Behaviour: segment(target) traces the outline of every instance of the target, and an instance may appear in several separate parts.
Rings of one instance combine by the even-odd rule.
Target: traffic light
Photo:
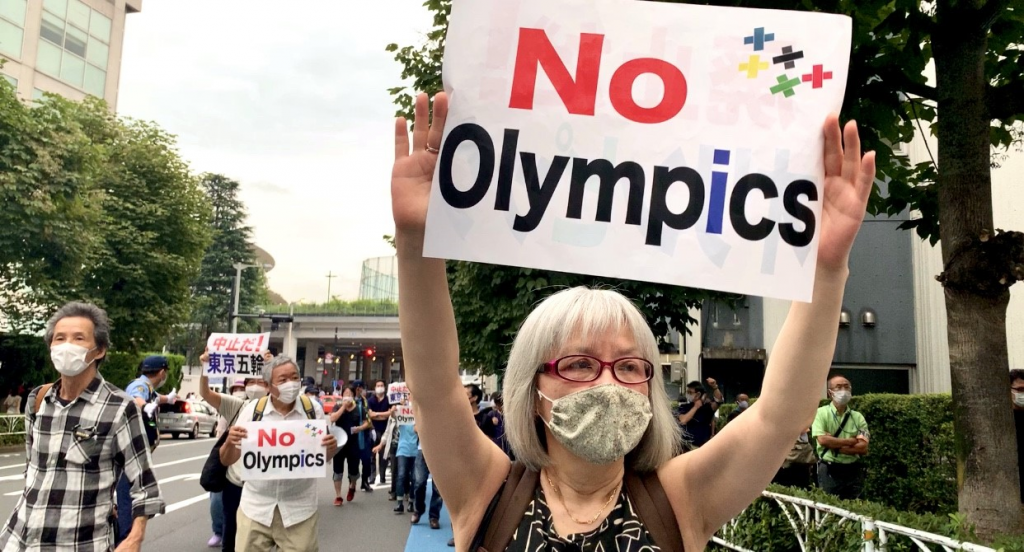
[[[375,356],[375,347],[369,347],[364,350],[364,355],[367,357],[371,357]]]

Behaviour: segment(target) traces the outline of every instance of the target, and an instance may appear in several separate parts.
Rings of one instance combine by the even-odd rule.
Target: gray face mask
[[[552,400],[538,390],[538,395],[552,404],[550,422],[543,421],[555,438],[570,452],[593,464],[607,464],[623,458],[638,445],[648,427],[652,414],[649,399],[640,393],[616,384],[606,384],[586,389]]]

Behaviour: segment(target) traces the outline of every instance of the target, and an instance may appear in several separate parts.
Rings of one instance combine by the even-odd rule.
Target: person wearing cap
[[[151,355],[144,358],[138,369],[139,376],[126,387],[125,392],[143,411],[143,422],[151,451],[155,450],[159,442],[159,431],[157,425],[158,408],[160,404],[174,404],[177,400],[176,388],[166,395],[159,395],[156,390],[163,386],[168,379],[169,365],[167,357],[158,355]],[[117,506],[118,530],[115,538],[117,545],[128,536],[133,524],[131,486],[126,475],[122,474],[117,486]]]
[[[372,470],[372,449],[375,443],[375,431],[371,430],[371,434],[359,434],[360,461],[362,470],[362,477],[361,490],[365,492],[373,492],[371,485],[373,475]],[[364,380],[358,379],[351,382],[356,394],[355,400],[356,406],[360,419],[369,419],[370,410],[366,396],[366,386]]]
[[[225,551],[234,552],[237,532],[237,514],[242,497],[243,483],[241,476],[241,464],[228,467],[227,484],[221,493],[211,493],[211,516],[214,533],[208,541],[207,546],[213,548],[220,547]],[[219,412],[218,437],[230,427],[242,409],[248,402],[260,399],[268,394],[268,385],[260,375],[234,380],[229,394],[217,393],[210,388],[209,378],[203,374],[200,378],[200,395],[209,405]],[[200,358],[205,374],[209,361],[208,351],[204,351]],[[273,356],[270,351],[263,352],[264,363],[269,363]],[[219,525],[218,519],[223,520]]]

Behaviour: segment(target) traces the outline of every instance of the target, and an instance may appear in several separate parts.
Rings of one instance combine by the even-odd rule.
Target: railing
[[[0,436],[7,436],[24,434],[25,430],[25,415],[0,415]]]
[[[762,496],[777,503],[794,532],[801,552],[815,552],[826,549],[809,543],[811,532],[830,523],[840,526],[844,524],[859,524],[863,552],[886,552],[892,535],[899,535],[911,541],[921,552],[933,552],[937,550],[977,552],[996,552],[995,549],[971,543],[961,542],[939,535],[880,521],[829,505],[782,494],[765,491]],[[737,521],[733,520],[711,539],[717,545],[740,552],[756,552],[728,541],[731,531],[737,526]]]

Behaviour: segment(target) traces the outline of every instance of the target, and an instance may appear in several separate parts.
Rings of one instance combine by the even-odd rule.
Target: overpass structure
[[[380,309],[376,311],[348,312],[296,312],[290,315],[293,322],[276,324],[269,320],[259,320],[262,331],[271,333],[270,349],[295,358],[303,377],[310,376],[318,383],[329,389],[336,382],[349,382],[356,379],[367,381],[379,378],[389,381],[404,381],[399,325],[396,309]]]

